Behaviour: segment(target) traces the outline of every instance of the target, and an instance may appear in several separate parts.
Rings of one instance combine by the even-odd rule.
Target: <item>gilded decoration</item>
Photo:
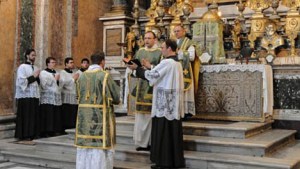
[[[269,1],[263,0],[248,0],[246,4],[246,6],[253,10],[257,13],[261,13],[263,10],[268,8],[270,4],[269,5]]]
[[[284,5],[290,8],[290,9],[287,14],[285,27],[286,33],[291,43],[291,56],[298,56],[296,55],[295,46],[295,40],[297,37],[298,33],[300,30],[300,18],[299,13],[297,10],[297,9],[300,5],[300,1],[299,0],[295,0],[289,1],[284,0],[282,3],[282,5]]]
[[[156,11],[157,6],[158,4],[158,0],[151,0],[151,4],[149,8],[149,10],[148,8],[145,14],[146,14],[146,15],[149,19],[148,23],[146,25],[146,32],[151,30],[153,26],[154,28],[156,24],[156,23],[155,19],[159,16],[158,15]]]
[[[284,44],[284,40],[281,36],[276,33],[277,27],[275,23],[273,22],[267,22],[265,26],[265,37],[264,35],[261,41],[261,47],[262,47],[268,51],[268,54],[270,54],[274,56],[276,56],[275,51],[276,48]]]
[[[226,62],[223,38],[223,34],[224,24],[220,17],[218,16],[217,11],[214,10],[210,8],[209,9],[206,13],[205,12],[202,18],[194,24],[193,25],[193,40],[194,40],[200,43],[200,45],[201,49],[205,50],[208,54],[212,56],[212,63],[224,63]]]

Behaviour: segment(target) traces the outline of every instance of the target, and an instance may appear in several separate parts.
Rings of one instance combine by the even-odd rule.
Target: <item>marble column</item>
[[[35,47],[37,56],[36,60],[36,64],[40,67],[45,67],[45,63],[44,65],[45,60],[48,56],[49,52],[48,36],[49,14],[49,2],[51,1],[45,0],[38,0],[40,1],[36,1],[36,14],[35,18],[36,22],[35,27]]]

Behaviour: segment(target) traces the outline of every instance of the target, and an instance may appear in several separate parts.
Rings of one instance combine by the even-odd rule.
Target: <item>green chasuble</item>
[[[152,97],[153,89],[149,84],[147,80],[144,80],[140,78],[137,81],[136,90],[133,90],[133,95],[136,96],[136,113],[151,114],[152,101]],[[161,49],[159,48],[152,48],[150,49],[146,48],[142,48],[136,53],[135,58],[138,59],[141,63],[142,61],[142,59],[148,60],[151,64],[151,65],[156,66],[160,61],[162,56]]]
[[[182,65],[183,70],[184,82],[184,88],[185,92],[187,89],[188,91],[191,86],[192,80],[193,77],[194,81],[195,93],[197,92],[198,87],[199,73],[201,64],[199,58],[198,58],[202,53],[199,44],[198,44],[195,42],[186,37],[181,39],[180,40],[178,46],[178,50],[182,50],[183,52],[183,60],[180,61]],[[188,49],[190,46],[194,46],[195,50],[195,57],[194,61],[190,61]]]
[[[81,148],[89,148],[110,149],[114,146],[115,142],[115,119],[113,107],[113,104],[119,104],[119,86],[114,82],[112,78],[107,72],[99,70],[86,70],[80,77],[77,83],[78,93],[79,99],[78,113],[76,126],[75,145]]]

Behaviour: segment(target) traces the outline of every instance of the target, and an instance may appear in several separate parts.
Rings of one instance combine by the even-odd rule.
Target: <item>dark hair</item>
[[[28,54],[29,56],[31,52],[35,52],[35,50],[31,48],[29,49],[27,49],[24,56],[26,61],[28,59],[27,56]]]
[[[56,61],[57,60],[53,57],[50,57],[46,58],[46,65],[47,67],[51,60],[52,60]]]
[[[166,48],[170,47],[174,53],[177,49],[177,44],[175,40],[171,39],[167,39],[165,42],[166,46]]]
[[[105,56],[104,52],[100,51],[102,52],[99,52],[92,54],[90,58],[91,58],[92,65],[93,64],[100,64],[104,59],[105,61]]]
[[[89,65],[89,60],[87,58],[83,58],[81,61],[82,64],[85,60]]]
[[[65,58],[64,62],[65,66],[66,66],[67,62],[68,64],[70,60],[74,60],[72,59],[74,58],[69,57]]]
[[[144,34],[151,33],[153,36],[155,40],[157,38],[156,34],[152,31],[148,31]]]

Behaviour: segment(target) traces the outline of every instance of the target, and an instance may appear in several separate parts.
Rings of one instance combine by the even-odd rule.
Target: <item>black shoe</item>
[[[138,147],[137,146],[136,151],[150,151],[151,146],[147,146],[146,148],[144,147]]]
[[[151,169],[171,169],[173,168],[166,167],[162,167],[155,165],[151,165]]]
[[[182,121],[188,121],[192,119],[193,115],[189,113],[187,115],[186,113],[182,119]]]
[[[165,169],[156,165],[151,165],[151,169]]]

